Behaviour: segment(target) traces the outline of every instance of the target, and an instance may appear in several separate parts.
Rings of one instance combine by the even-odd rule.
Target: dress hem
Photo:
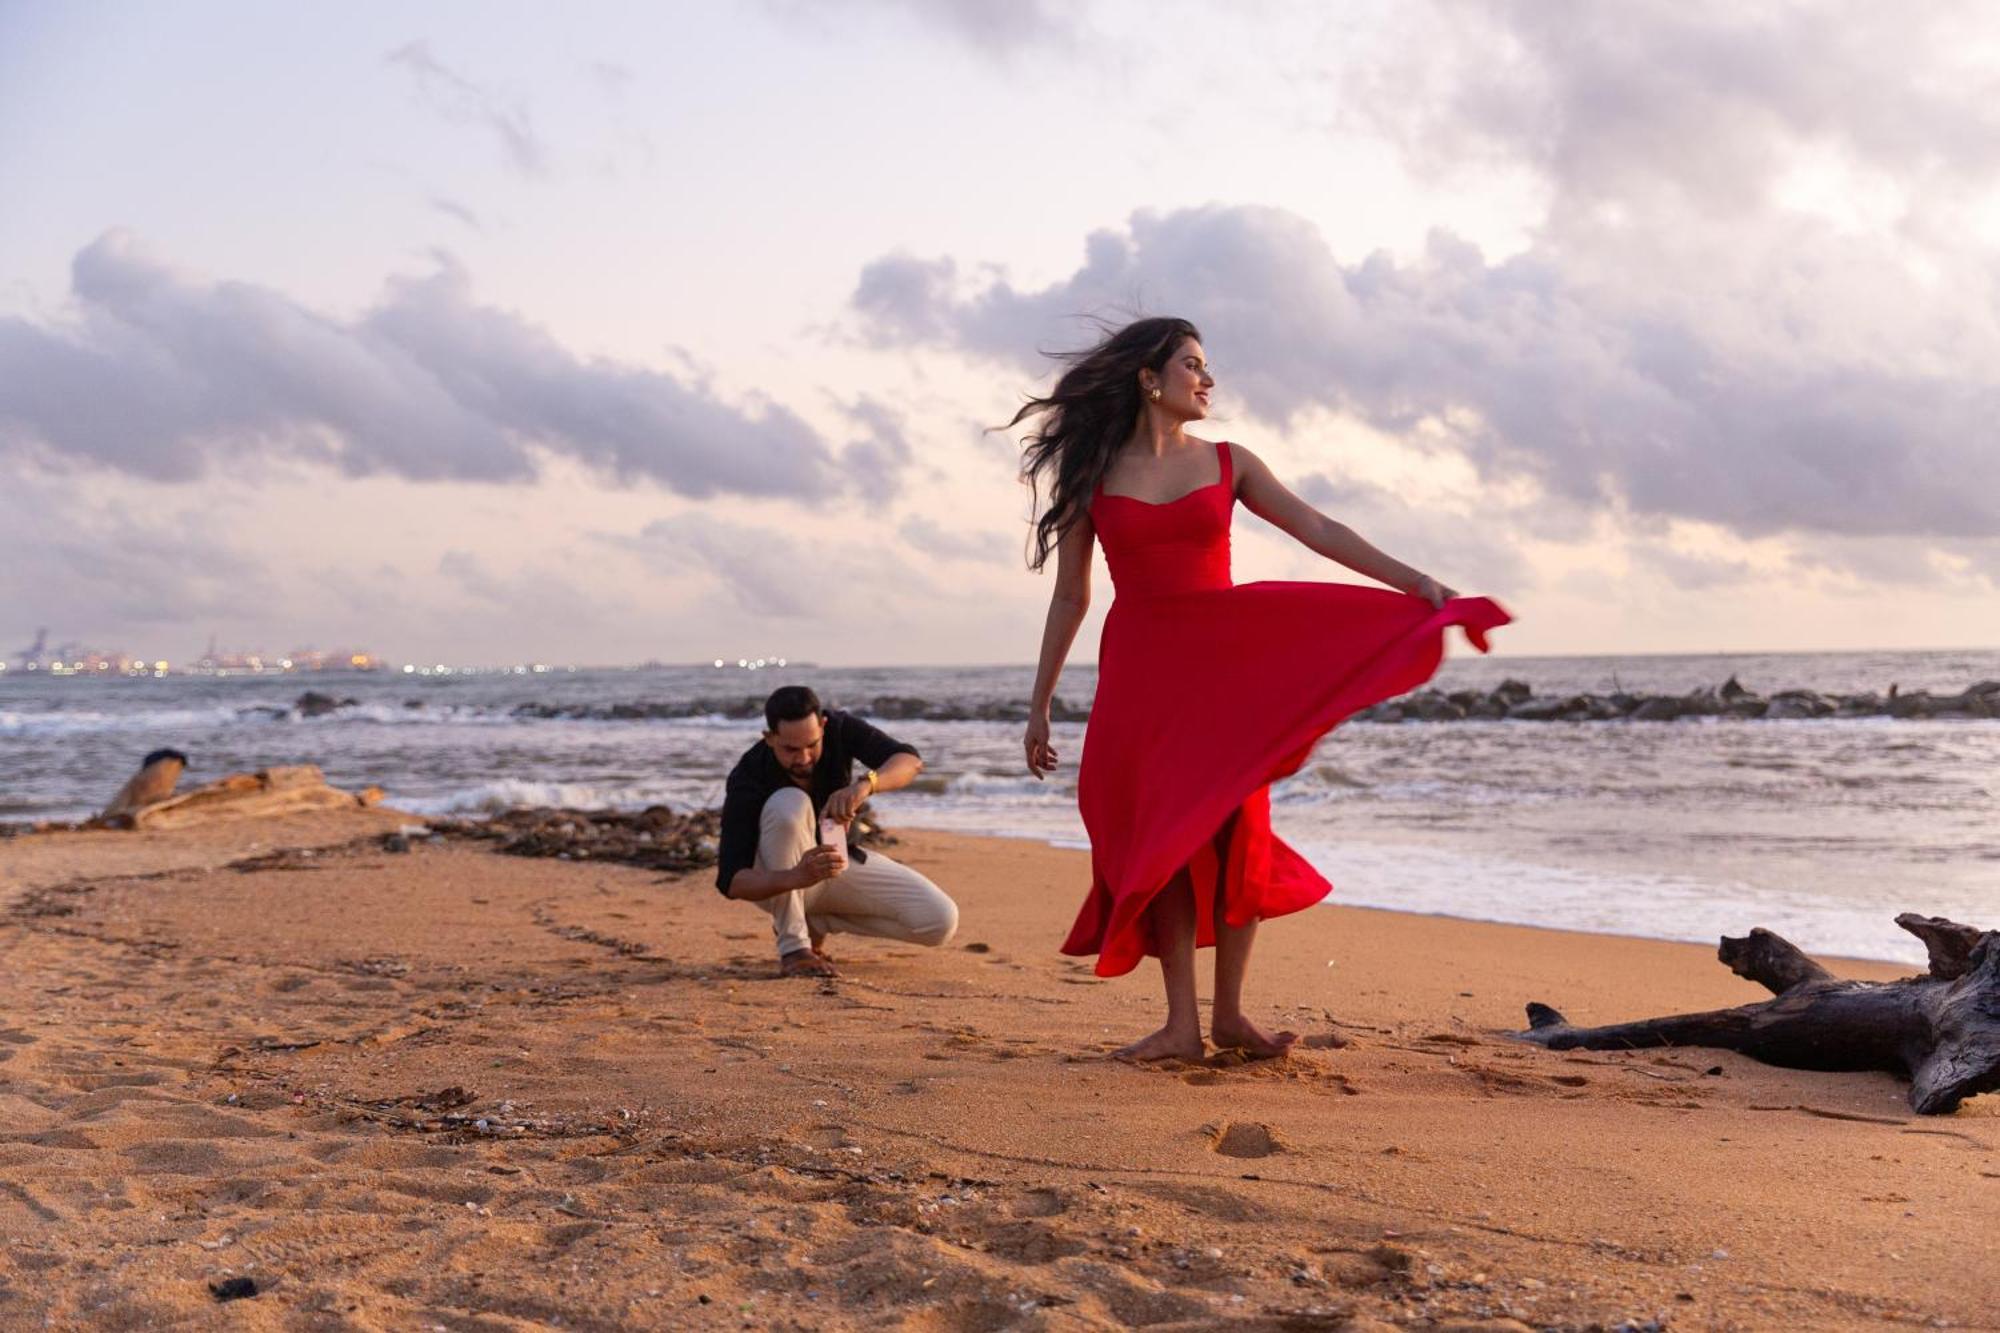
[[[1132,971],[1145,956],[1158,956],[1145,936],[1144,912],[1175,875],[1213,841],[1235,814],[1273,783],[1297,772],[1319,740],[1358,710],[1408,691],[1433,675],[1444,657],[1444,633],[1456,624],[1479,652],[1487,651],[1486,632],[1512,619],[1490,598],[1453,598],[1369,659],[1294,724],[1270,750],[1280,756],[1259,780],[1237,784],[1196,802],[1179,827],[1196,830],[1115,878],[1100,874],[1093,858],[1093,890],[1060,952],[1069,956],[1097,956],[1096,976],[1118,976]],[[1270,835],[1273,858],[1289,857],[1326,887],[1318,898],[1228,924],[1238,925],[1300,911],[1330,896],[1332,885],[1275,834]],[[1119,948],[1116,959],[1105,958],[1104,943],[1139,935],[1142,948],[1134,954]],[[1232,861],[1242,849],[1231,847]]]

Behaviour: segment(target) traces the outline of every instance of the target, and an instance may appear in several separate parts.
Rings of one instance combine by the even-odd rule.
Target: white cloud
[[[946,560],[994,564],[1023,558],[1023,545],[994,532],[945,526],[922,513],[906,517],[897,531],[906,543],[925,554]]]
[[[57,639],[112,650],[129,646],[147,648],[165,631],[175,640],[165,646],[178,650],[191,625],[241,626],[255,622],[283,598],[264,555],[229,539],[215,509],[190,502],[147,504],[124,498],[94,501],[73,495],[67,486],[18,474],[0,492],[0,530],[6,534],[5,558],[0,558],[0,604],[8,613],[7,633],[20,634],[30,625],[48,625]],[[143,635],[147,643],[126,642]]]
[[[1990,11],[1981,5],[1940,0],[1894,8],[1853,0],[1812,3],[1742,3],[1729,0],[1631,0],[1613,5],[1564,0],[1496,0],[1483,4],[1433,4],[1418,17],[1399,55],[1378,67],[1375,94],[1354,106],[1437,167],[1488,157],[1537,171],[1557,186],[1554,225],[1604,204],[1671,206],[1673,198],[1737,218],[1769,206],[1799,148],[1828,146],[1910,182],[1920,182],[1933,171],[1984,178],[2000,163],[2000,110],[1996,110]]]

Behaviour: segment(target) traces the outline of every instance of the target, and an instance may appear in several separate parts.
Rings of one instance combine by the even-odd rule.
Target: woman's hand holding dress
[[[1423,575],[1411,590],[1411,594],[1422,598],[1430,603],[1434,609],[1442,609],[1446,601],[1457,598],[1460,594],[1454,589],[1440,583],[1429,575]]]

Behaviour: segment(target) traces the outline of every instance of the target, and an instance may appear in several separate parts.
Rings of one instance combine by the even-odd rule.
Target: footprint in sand
[[[143,1088],[157,1086],[167,1080],[167,1074],[153,1071],[135,1071],[131,1072],[88,1072],[65,1074],[60,1081],[72,1089],[83,1092],[96,1092],[107,1088],[122,1087]]]
[[[1211,1150],[1222,1155],[1240,1158],[1259,1158],[1285,1151],[1285,1147],[1270,1126],[1257,1122],[1224,1122],[1218,1126],[1208,1126],[1205,1130],[1210,1139]]]
[[[819,1150],[839,1149],[848,1145],[848,1140],[842,1127],[834,1124],[822,1124],[793,1128],[794,1137],[803,1144]]]
[[[1039,1221],[1024,1220],[987,1227],[983,1237],[986,1252],[999,1258],[1026,1265],[1048,1264],[1086,1252],[1090,1245],[1081,1237]]]
[[[1012,1203],[1008,1210],[1014,1218],[1042,1218],[1060,1215],[1067,1210],[1068,1204],[1057,1190],[1050,1189],[1036,1189],[1030,1191]]]

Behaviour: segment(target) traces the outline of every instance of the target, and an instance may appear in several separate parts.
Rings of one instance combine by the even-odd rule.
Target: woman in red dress
[[[1485,632],[1509,619],[1490,599],[1465,597],[1383,553],[1295,496],[1244,446],[1196,439],[1185,428],[1207,416],[1214,382],[1194,325],[1158,317],[1128,324],[1070,362],[1048,396],[1031,399],[1010,424],[1040,418],[1026,445],[1023,474],[1048,503],[1037,518],[1033,569],[1058,560],[1025,739],[1027,767],[1038,778],[1056,768],[1048,715],[1059,674],[1088,607],[1093,547],[1101,543],[1117,596],[1102,629],[1098,686],[1086,733],[1077,796],[1092,848],[1093,884],[1062,952],[1096,957],[1098,975],[1123,975],[1149,954],[1159,958],[1168,1004],[1164,1027],[1118,1052],[1129,1059],[1200,1058],[1206,1053],[1196,1004],[1195,949],[1217,948],[1210,1035],[1218,1047],[1281,1056],[1296,1034],[1263,1032],[1244,1015],[1241,993],[1258,922],[1318,903],[1330,890],[1326,880],[1271,831],[1268,784],[1297,770],[1319,738],[1352,712],[1417,687],[1438,668],[1446,629],[1456,623],[1483,652]],[[1320,555],[1400,591],[1318,582],[1231,583],[1229,529],[1236,501]]]

